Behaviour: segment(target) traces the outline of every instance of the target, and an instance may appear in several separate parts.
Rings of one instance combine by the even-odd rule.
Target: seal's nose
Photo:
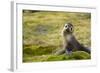
[[[66,30],[68,33],[70,29],[68,28],[66,28]]]

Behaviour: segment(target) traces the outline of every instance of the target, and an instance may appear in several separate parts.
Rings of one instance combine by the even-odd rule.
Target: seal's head
[[[73,25],[70,23],[68,23],[64,25],[64,31],[67,33],[72,33],[74,29],[73,30]]]

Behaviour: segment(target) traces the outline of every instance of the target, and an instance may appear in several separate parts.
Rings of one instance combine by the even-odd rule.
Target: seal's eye
[[[70,31],[72,31],[72,28],[70,28]]]
[[[70,31],[73,32],[73,28],[71,27],[70,26]]]
[[[66,25],[65,27],[67,28],[69,26]]]

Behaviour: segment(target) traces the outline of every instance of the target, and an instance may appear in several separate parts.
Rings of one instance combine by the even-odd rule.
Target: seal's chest
[[[67,38],[66,36],[67,41],[70,41],[72,39],[72,35],[67,35]]]

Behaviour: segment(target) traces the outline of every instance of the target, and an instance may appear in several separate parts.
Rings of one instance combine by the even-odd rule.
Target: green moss
[[[77,60],[86,60],[92,58],[89,56],[91,55],[83,51],[77,51],[75,52],[74,52],[70,55],[62,54],[64,55],[52,55],[54,54],[48,55],[35,56],[29,57],[24,57],[23,62],[39,62],[52,61],[64,61]]]
[[[55,48],[56,50],[56,46],[49,46],[51,45],[47,46],[37,46],[39,45],[35,46],[37,45],[31,45],[33,46],[29,45],[31,46],[25,47],[24,45],[23,54],[26,54],[32,56],[36,56],[40,55],[38,56],[43,55],[52,54],[54,50]]]
[[[48,61],[59,61],[64,60],[68,60],[68,56],[64,55],[52,55],[48,57],[47,60]]]
[[[90,54],[87,53],[83,51],[75,51],[77,52],[73,52],[71,56],[69,58],[77,60],[88,59],[90,59]]]

